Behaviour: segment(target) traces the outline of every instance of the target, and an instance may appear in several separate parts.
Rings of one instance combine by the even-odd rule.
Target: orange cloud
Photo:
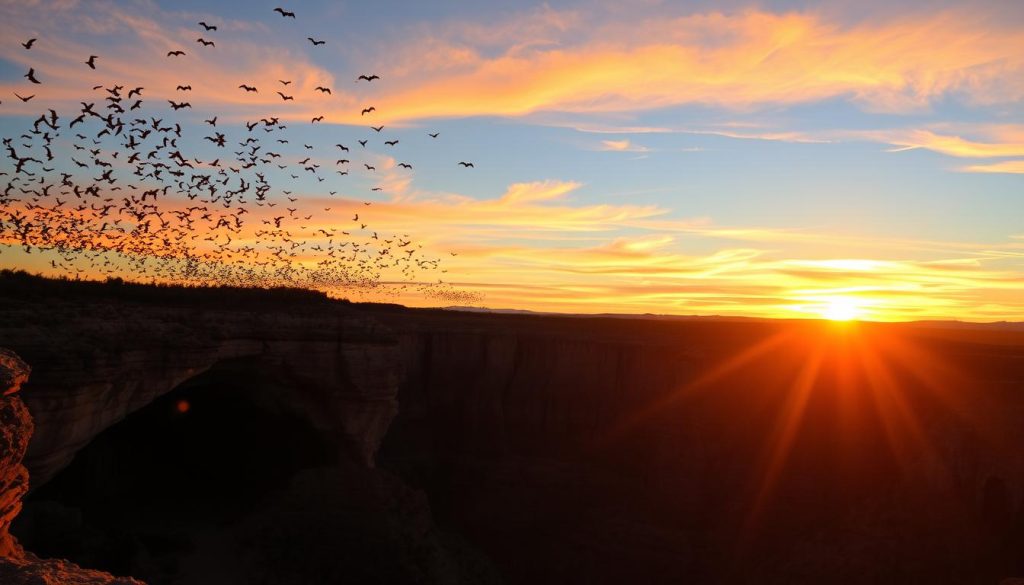
[[[543,8],[491,24],[460,23],[413,27],[406,42],[365,49],[367,63],[388,79],[389,94],[374,96],[376,121],[391,123],[429,118],[489,115],[516,116],[542,112],[630,112],[683,104],[708,104],[734,108],[848,98],[871,110],[897,111],[926,108],[934,99],[953,95],[974,104],[1005,103],[1024,99],[1024,31],[991,24],[984,15],[963,10],[845,27],[813,12],[774,13],[756,10],[623,22],[589,22],[579,13]],[[197,107],[208,112],[229,104],[238,115],[274,115],[286,120],[305,120],[324,113],[327,123],[363,124],[364,89],[336,83],[335,73],[313,64],[305,52],[276,44],[258,23],[228,23],[215,48],[198,47],[194,28],[161,25],[179,20],[151,9],[148,17],[116,8],[94,12],[72,3],[38,20],[46,37],[29,55],[14,43],[0,48],[1,57],[27,67],[30,61],[49,79],[48,96],[73,102],[95,83],[137,83],[148,87],[148,98],[173,99],[178,83],[191,82]],[[920,134],[907,137],[908,146],[924,142],[955,152],[1005,152],[998,147]],[[39,16],[39,7],[4,4],[0,32],[7,38],[20,38],[19,23]],[[76,42],[65,30],[122,39],[105,51]],[[276,94],[279,78],[295,81],[287,90],[300,98],[284,104]],[[99,71],[88,70],[81,62],[92,51],[102,52]],[[800,139],[796,133],[749,133],[754,137],[783,140]],[[186,49],[187,57],[169,61],[164,55],[172,49]],[[313,91],[318,84],[334,88],[331,97]],[[256,95],[236,88],[242,83],[258,86]]]
[[[963,166],[960,170],[967,172],[988,173],[1024,174],[1024,160],[1014,160],[988,164]]]
[[[646,147],[634,144],[628,139],[621,140],[602,140],[600,150],[618,152],[637,152],[641,153],[650,151],[650,149]]]
[[[672,20],[597,26],[583,42],[511,49],[494,56],[459,60],[462,66],[421,76],[408,72],[390,77],[399,90],[379,101],[381,115],[393,121],[435,117],[489,115],[517,116],[542,111],[601,112],[630,111],[691,103],[712,104],[741,109],[755,104],[791,104],[848,96],[868,109],[890,111],[924,108],[937,97],[956,94],[973,103],[1012,102],[1024,96],[1024,31],[994,26],[977,15],[962,11],[890,22],[843,27],[812,13],[777,14],[752,10],[734,14],[700,14]]]
[[[903,131],[869,132],[864,135],[874,136],[885,142],[902,147],[898,150],[922,148],[955,157],[974,158],[984,158],[1024,156],[1024,138],[1019,141],[995,142],[984,142],[966,139],[959,136],[939,134],[928,130],[911,130]]]

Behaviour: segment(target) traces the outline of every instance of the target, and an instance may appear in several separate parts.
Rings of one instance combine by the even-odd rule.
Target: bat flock
[[[143,98],[146,88],[126,83],[109,87],[96,85],[70,116],[46,107],[22,135],[2,138],[6,162],[0,170],[0,255],[6,247],[55,254],[49,266],[72,277],[98,274],[144,281],[262,287],[297,286],[355,294],[396,295],[412,291],[447,302],[478,302],[480,294],[458,290],[445,280],[443,263],[406,234],[384,234],[372,229],[372,201],[363,201],[349,221],[336,219],[350,200],[340,200],[332,217],[344,225],[329,225],[317,220],[318,211],[332,212],[337,191],[322,187],[329,194],[302,202],[293,190],[270,182],[284,175],[284,182],[344,180],[350,165],[361,162],[367,174],[377,171],[369,162],[349,160],[350,153],[371,154],[366,145],[385,130],[383,126],[369,126],[374,134],[357,140],[360,147],[353,151],[341,139],[328,154],[306,143],[298,156],[289,152],[288,125],[269,115],[234,131],[218,129],[218,116],[195,122],[169,120],[167,113],[193,109],[187,98],[152,108]],[[199,138],[226,152],[210,160],[187,152],[183,135]],[[43,94],[46,74],[31,67],[24,77],[35,91],[13,94],[25,104]],[[215,50],[217,25],[199,21],[204,35],[196,39],[202,50]],[[281,80],[277,93],[285,103],[303,99],[288,90],[291,80]],[[102,69],[102,56],[90,55],[81,66]],[[379,75],[362,74],[355,83],[379,83]],[[167,59],[188,59],[186,50],[167,51]],[[314,161],[332,159],[340,152],[333,171]],[[382,141],[390,153],[400,144],[398,138]],[[257,86],[242,83],[239,92],[259,93]],[[30,52],[40,39],[33,38],[19,44]],[[193,85],[178,84],[174,92],[188,94]],[[282,18],[295,19],[296,13],[276,8]],[[401,161],[395,168],[410,172],[414,165]],[[361,116],[373,116],[375,106],[361,108]],[[332,96],[331,87],[317,86],[314,91]],[[469,169],[475,165],[462,160],[453,166]],[[328,41],[307,37],[314,48]],[[325,121],[323,115],[311,118],[311,125]]]

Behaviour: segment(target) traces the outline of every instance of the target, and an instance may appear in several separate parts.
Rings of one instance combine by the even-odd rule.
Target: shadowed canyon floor
[[[993,584],[1024,573],[1024,332],[1011,326],[980,326],[595,318],[480,314],[339,303],[314,296],[286,301],[271,291],[234,304],[208,292],[7,281],[0,285],[0,345],[18,353],[33,369],[20,394],[37,422],[25,461],[33,487],[11,531],[33,553],[155,583],[924,583]]]

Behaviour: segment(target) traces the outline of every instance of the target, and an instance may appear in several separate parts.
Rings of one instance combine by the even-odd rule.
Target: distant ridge
[[[530,315],[552,317],[589,318],[640,319],[666,321],[687,321],[708,320],[734,322],[818,321],[822,321],[826,319],[811,317],[790,317],[776,318],[716,315],[674,315],[647,313],[569,313],[538,311],[519,309],[463,306],[447,306],[441,310],[473,313]],[[974,322],[950,320],[920,320],[916,321],[893,322],[923,327],[969,329],[994,329],[1010,331],[1024,331],[1024,322],[1003,321],[987,322]],[[863,321],[867,323],[888,323],[884,321]]]
[[[999,321],[991,322],[970,322],[950,320],[925,320],[921,321],[914,321],[908,323],[924,327],[947,328],[974,329],[984,328],[987,329],[997,329],[1011,331],[1024,331],[1024,322]]]
[[[461,312],[495,314],[512,314],[554,317],[583,318],[643,319],[671,321],[694,320],[705,320],[747,322],[766,322],[796,320],[802,320],[793,318],[773,318],[717,315],[669,315],[649,313],[570,313],[539,311],[520,309],[461,306],[447,306],[441,310]]]
[[[519,314],[551,316],[573,316],[575,315],[555,312],[544,312],[521,309],[494,309],[483,307],[461,306],[449,306],[447,307],[442,307],[442,310],[453,311],[477,313]]]

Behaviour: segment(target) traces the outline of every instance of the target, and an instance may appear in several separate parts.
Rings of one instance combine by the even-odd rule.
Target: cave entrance
[[[30,494],[13,530],[25,547],[44,557],[66,558],[85,566],[138,577],[152,584],[176,582],[181,561],[216,538],[212,536],[256,508],[271,493],[284,487],[300,470],[333,464],[337,451],[285,398],[295,394],[252,360],[229,360],[190,380],[107,429],[78,453],[69,467]]]

